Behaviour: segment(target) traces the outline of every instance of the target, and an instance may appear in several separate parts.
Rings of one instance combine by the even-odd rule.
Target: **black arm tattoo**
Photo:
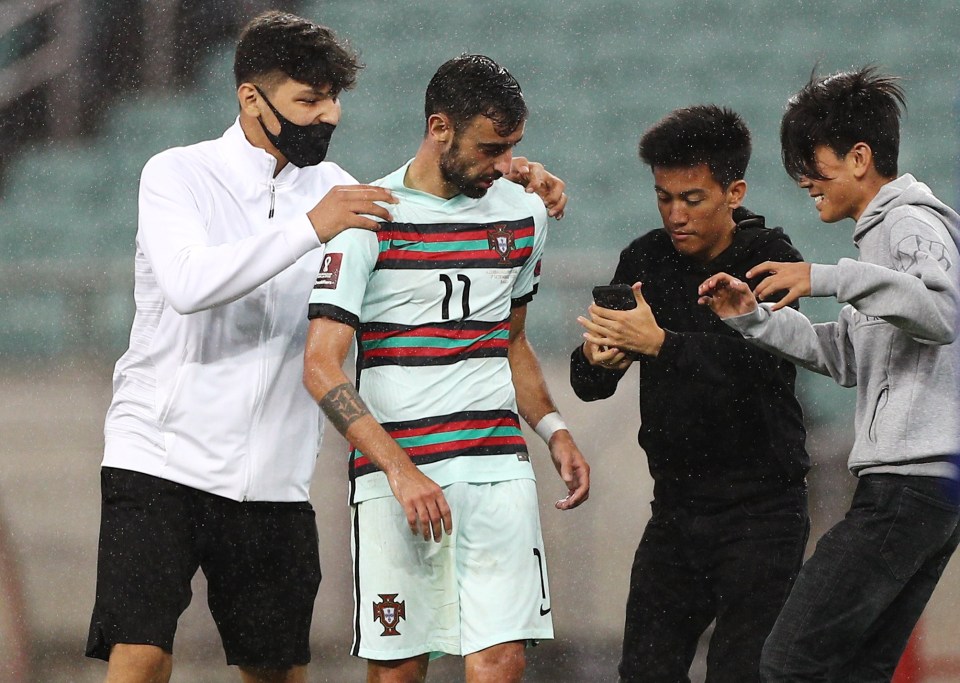
[[[370,413],[354,387],[348,383],[342,383],[332,389],[319,400],[319,405],[324,413],[340,434],[345,435],[350,426],[357,420]]]

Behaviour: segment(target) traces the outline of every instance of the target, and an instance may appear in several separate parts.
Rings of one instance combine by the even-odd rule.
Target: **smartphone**
[[[633,293],[631,286],[626,284],[616,284],[614,285],[605,285],[595,286],[592,291],[594,302],[601,307],[614,310],[627,310],[637,308],[636,299]]]

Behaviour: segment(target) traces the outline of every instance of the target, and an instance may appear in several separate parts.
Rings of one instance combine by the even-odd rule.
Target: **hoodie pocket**
[[[881,389],[874,407],[873,413],[868,432],[869,439],[875,443],[877,442],[877,433],[881,417],[888,400],[889,386],[885,386]]]

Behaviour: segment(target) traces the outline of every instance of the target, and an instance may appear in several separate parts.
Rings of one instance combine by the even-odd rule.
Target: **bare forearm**
[[[372,415],[354,386],[347,378],[342,369],[352,337],[352,327],[326,318],[312,320],[307,340],[304,359],[304,384],[335,428],[357,449],[372,461],[386,476],[392,492],[403,508],[411,531],[427,540],[431,538],[439,542],[443,533],[453,531],[450,509],[439,486],[418,470],[405,452]]]
[[[349,383],[345,382],[334,387],[319,400],[319,406],[330,422],[343,436],[347,437],[351,425],[364,416],[369,415],[369,411],[356,390]]]
[[[369,412],[355,388],[348,381],[335,386],[320,399],[319,404],[328,418],[350,442],[356,448],[366,456],[385,474],[394,495],[403,507],[411,530],[415,534],[421,534],[425,540],[433,539],[439,543],[444,530],[449,534],[452,529],[451,513],[439,486],[419,471],[405,452],[374,418]]]
[[[395,472],[412,463],[400,446],[392,439],[370,412],[354,386],[342,369],[353,337],[353,329],[347,325],[323,318],[312,321],[306,345],[304,361],[304,384],[330,422],[344,438],[368,457],[384,472]]]
[[[530,426],[535,427],[544,416],[557,410],[549,392],[541,367],[534,351],[524,334],[511,343],[509,358],[519,413]]]
[[[319,405],[329,421],[351,444],[369,458],[381,470],[388,473],[394,472],[413,464],[408,456],[373,417],[357,391],[350,383],[344,382],[331,388],[319,401]]]

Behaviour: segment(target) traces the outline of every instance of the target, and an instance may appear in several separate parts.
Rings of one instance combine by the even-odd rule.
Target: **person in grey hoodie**
[[[842,386],[857,386],[854,444],[848,466],[859,479],[849,513],[822,538],[802,571],[765,645],[760,668],[765,681],[890,681],[911,633],[960,538],[960,509],[957,498],[958,458],[960,451],[960,343],[956,342],[960,301],[959,275],[960,216],[908,173],[898,177],[899,119],[906,100],[897,79],[867,68],[811,80],[788,104],[780,129],[785,169],[813,199],[821,220],[830,223],[852,217],[859,259],[842,259],[835,265],[766,262],[751,269],[746,278],[767,275],[752,291],[746,283],[725,273],[710,276],[699,288],[700,301],[748,340],[807,369],[833,377]],[[831,296],[844,305],[836,322],[815,324],[787,305],[803,296]],[[777,303],[759,303],[777,294]]]

